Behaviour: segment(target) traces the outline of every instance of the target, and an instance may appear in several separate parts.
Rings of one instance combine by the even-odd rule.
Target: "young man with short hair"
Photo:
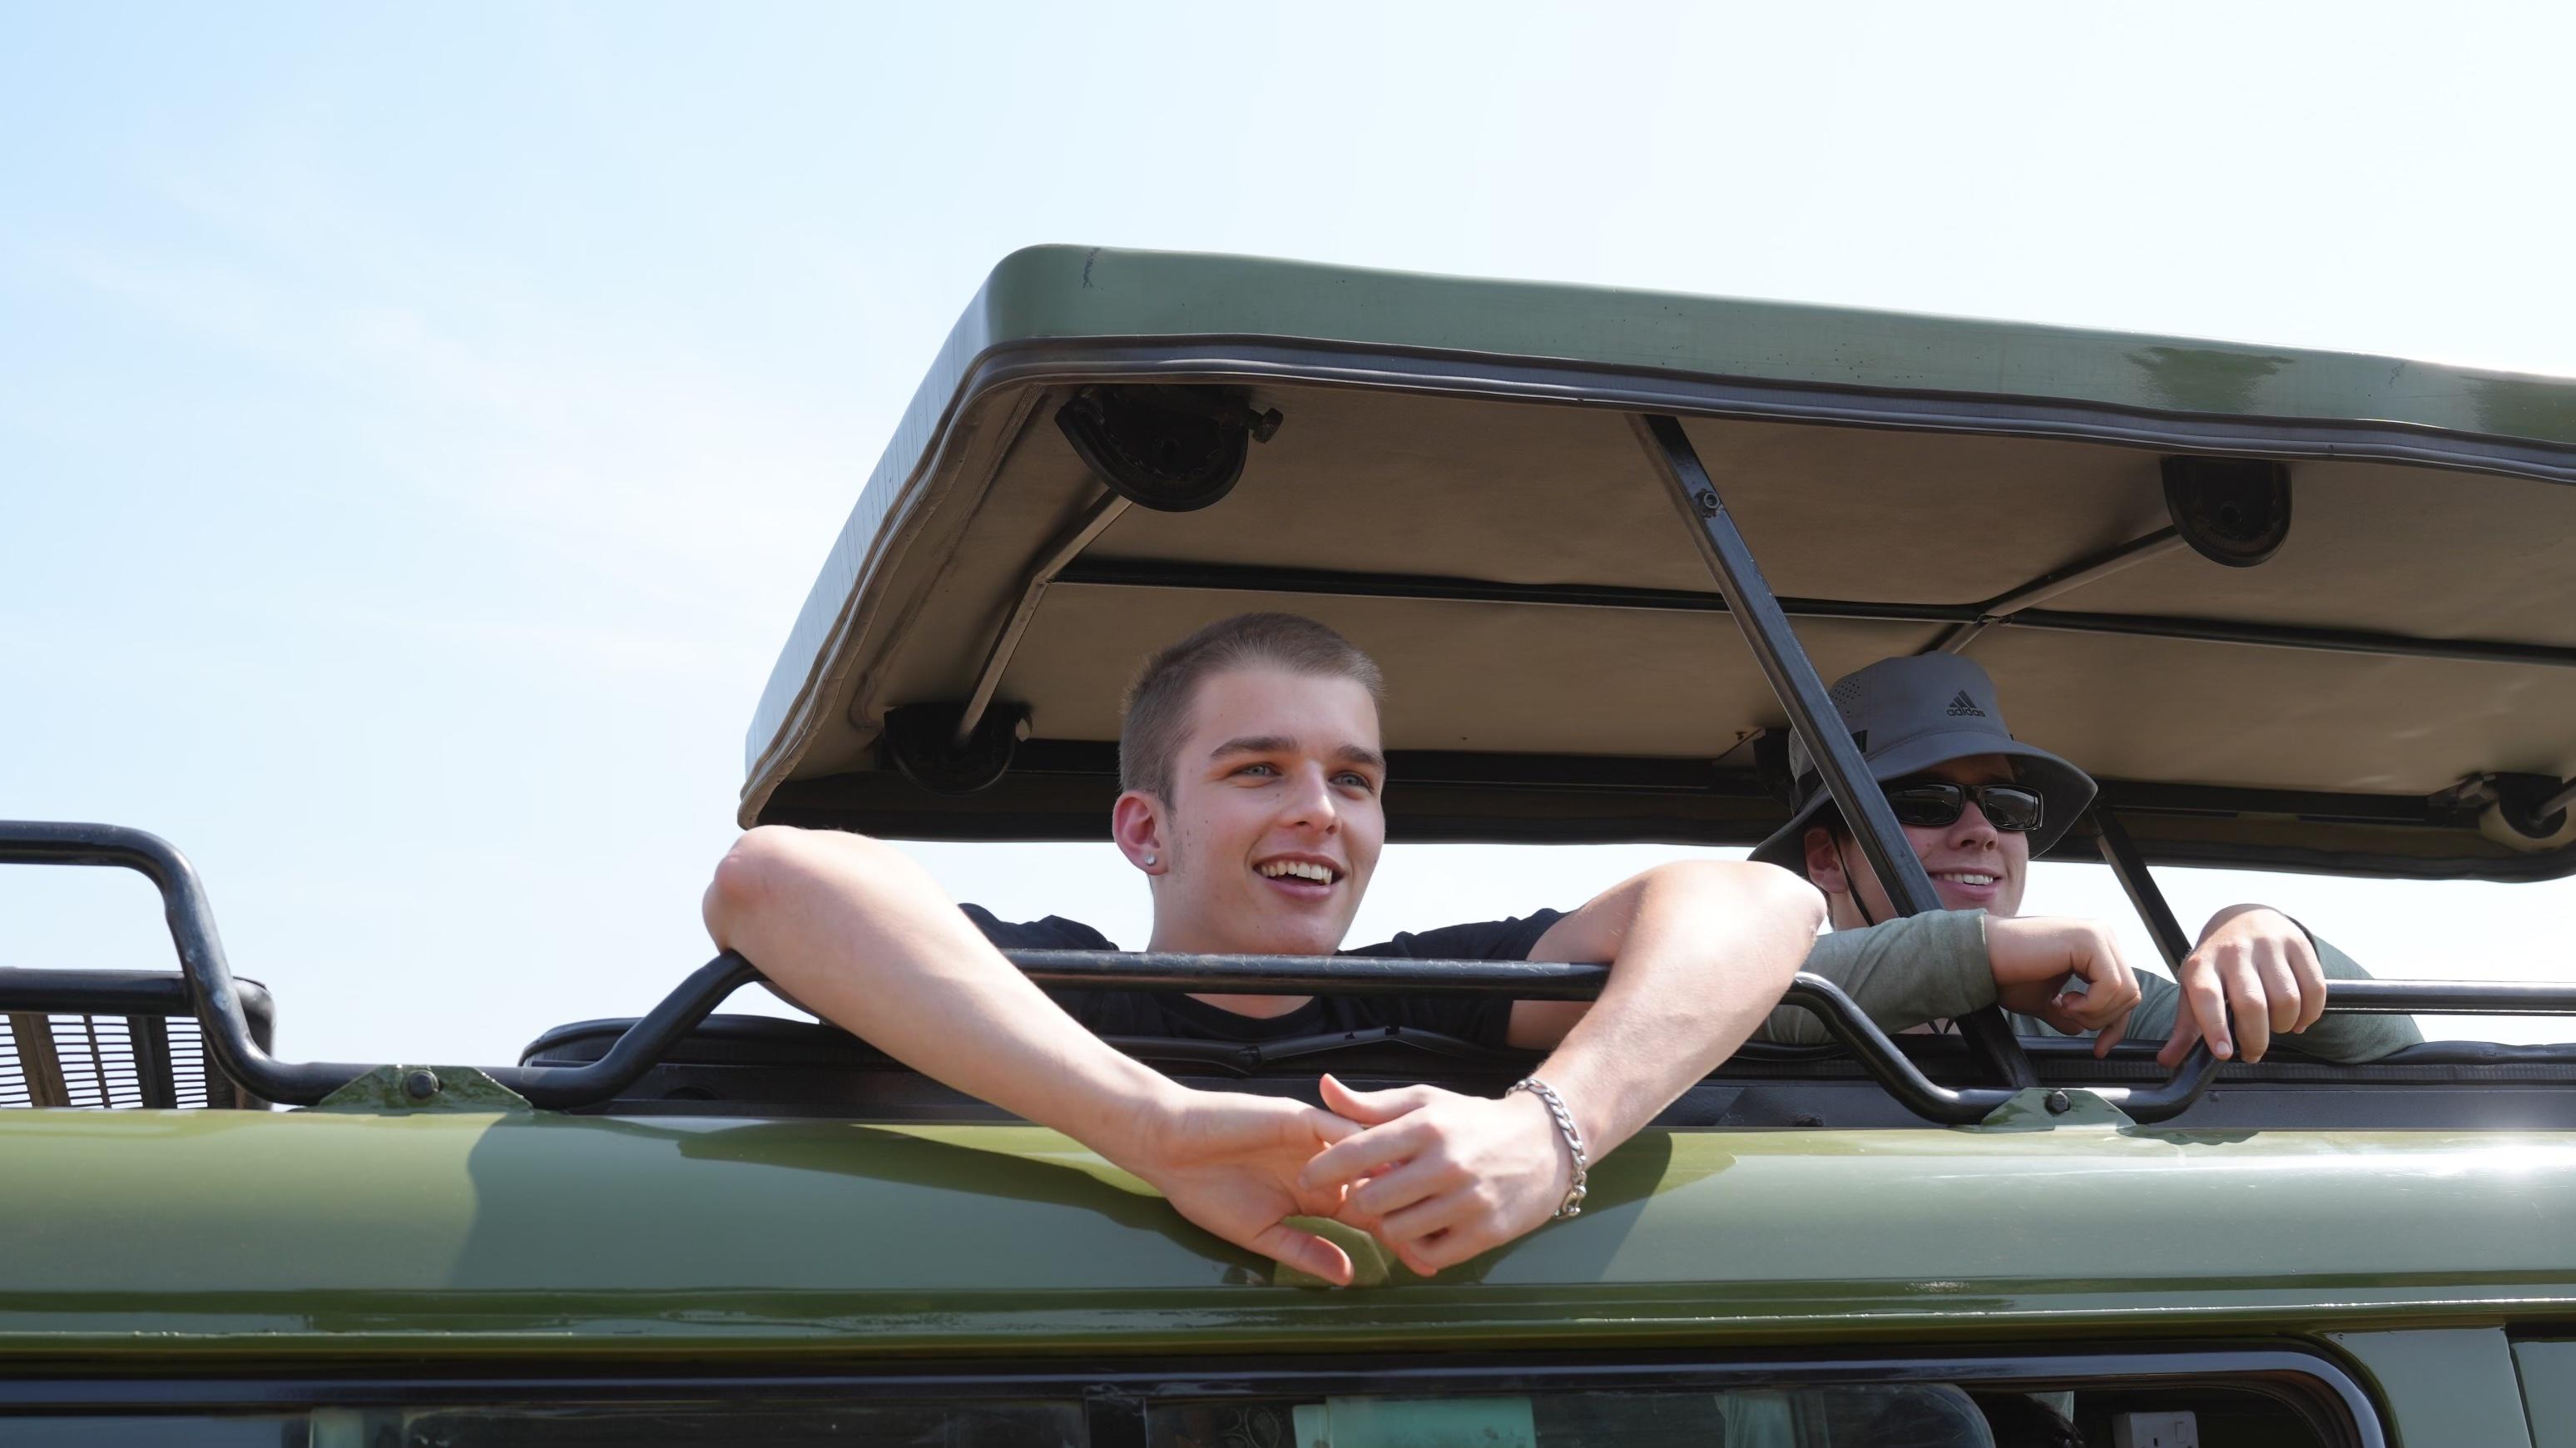
[[[1615,1148],[1733,1051],[1774,1006],[1812,944],[1824,912],[1816,891],[1787,872],[1756,864],[1693,862],[1655,868],[1568,913],[1406,936],[1367,952],[1431,958],[1535,958],[1609,963],[1610,980],[1596,1003],[1462,1002],[1065,992],[1061,1009],[987,943],[1107,946],[1097,933],[1060,919],[1013,927],[953,907],[926,873],[893,847],[855,835],[764,826],[745,834],[719,865],[704,908],[716,944],[739,951],[785,993],[927,1075],[1075,1138],[1156,1187],[1188,1218],[1225,1239],[1332,1282],[1348,1282],[1352,1265],[1338,1246],[1284,1224],[1289,1215],[1329,1216],[1371,1231],[1425,1275],[1498,1245],[1579,1204],[1580,1167]],[[1375,665],[1322,624],[1286,615],[1249,615],[1212,625],[1155,656],[1138,682],[1123,729],[1113,839],[1154,891],[1153,950],[1324,955],[1338,949],[1381,853],[1386,782]],[[1086,1028],[1253,1039],[1332,1028],[1318,1023],[1415,1024],[1477,1039],[1551,1050],[1530,1081],[1493,1100],[1423,1086],[1361,1093],[1324,1078],[1326,1112],[1274,1098],[1190,1090],[1108,1047]]]
[[[2208,921],[2174,980],[2105,970],[2128,1003],[2107,1023],[2101,1001],[2068,994],[2033,964],[2060,958],[2117,961],[2118,946],[2101,922],[2019,916],[2029,863],[2077,822],[2097,792],[2093,779],[2060,757],[2014,738],[2006,728],[1992,681],[1978,664],[1953,654],[1884,659],[1838,681],[1830,691],[1946,910],[1901,921],[1810,763],[1802,741],[1792,741],[1791,770],[1804,795],[1793,818],[1755,849],[1752,858],[1800,870],[1827,895],[1834,932],[1822,939],[1806,968],[1839,983],[1882,1028],[1903,1029],[1997,1003],[2022,1016],[2025,1033],[2096,1034],[2097,1054],[2124,1035],[2166,1039],[2158,1060],[2172,1067],[2204,1034],[2218,1057],[2260,1061],[2278,1036],[2315,1055],[2343,1062],[2371,1061],[2422,1039],[2412,1020],[2401,1016],[2323,1014],[2331,979],[2367,979],[2358,964],[2277,910],[2255,904],[2231,905]],[[1826,1039],[1808,1017],[1784,1010],[1765,1025],[1764,1038],[1800,1042]],[[1941,921],[1970,910],[1982,940]]]

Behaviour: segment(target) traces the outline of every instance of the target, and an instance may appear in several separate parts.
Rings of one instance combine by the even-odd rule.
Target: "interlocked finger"
[[[1398,1214],[1445,1191],[1465,1185],[1467,1175],[1462,1168],[1444,1159],[1411,1161],[1371,1178],[1348,1195],[1348,1211],[1357,1225]]]
[[[1352,1262],[1342,1248],[1318,1236],[1279,1224],[1274,1224],[1255,1235],[1249,1245],[1255,1250],[1286,1266],[1329,1282],[1347,1285],[1353,1278]]]
[[[1480,1220],[1484,1209],[1470,1192],[1454,1192],[1388,1218],[1382,1236],[1408,1266],[1421,1275],[1429,1275],[1494,1245],[1497,1234],[1490,1223]]]
[[[1316,1156],[1301,1172],[1301,1185],[1312,1191],[1348,1185],[1364,1177],[1373,1177],[1415,1157],[1435,1135],[1413,1119],[1401,1118],[1384,1125],[1373,1127],[1338,1142]]]

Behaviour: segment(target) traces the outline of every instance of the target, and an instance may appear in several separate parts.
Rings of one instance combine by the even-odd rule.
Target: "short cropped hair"
[[[1211,675],[1235,669],[1266,666],[1302,675],[1350,679],[1363,685],[1378,706],[1384,703],[1383,675],[1373,660],[1336,631],[1311,619],[1282,612],[1247,613],[1216,622],[1157,652],[1147,660],[1125,699],[1119,753],[1121,788],[1148,794],[1168,803],[1171,798],[1175,758],[1192,725],[1191,708],[1199,684]]]

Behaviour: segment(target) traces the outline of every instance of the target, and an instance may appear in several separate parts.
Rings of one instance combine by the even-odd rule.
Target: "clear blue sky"
[[[989,264],[1040,240],[1210,250],[2209,335],[2576,375],[2576,291],[2566,272],[2569,13],[2549,7],[1158,6],[82,6],[0,3],[0,814],[131,822],[177,840],[206,873],[237,967],[279,989],[288,1053],[344,1059],[502,1061],[548,1023],[637,1011],[705,955],[695,896],[730,833],[743,724],[813,571],[923,367]],[[2392,974],[2561,971],[2573,886],[2415,890],[2176,875],[2186,913],[2244,894],[2289,900]],[[1423,850],[1390,856],[1360,933],[1553,902],[1614,878],[1640,853]],[[0,875],[0,960],[154,965],[168,958],[140,881],[21,870]],[[957,890],[1030,914],[1096,900],[1102,925],[1136,943],[1144,897],[1104,849],[924,852]],[[2098,880],[2043,874],[2034,908],[2117,910]]]

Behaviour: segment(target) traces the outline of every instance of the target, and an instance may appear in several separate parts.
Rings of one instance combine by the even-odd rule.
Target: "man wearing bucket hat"
[[[1755,849],[1752,858],[1802,873],[1827,895],[1833,930],[1807,967],[1837,980],[1881,1026],[1899,1030],[1998,1002],[2043,1019],[2017,1022],[2025,1033],[2099,1030],[2101,1039],[2166,1037],[2159,1059],[2170,1066],[2205,1035],[2219,1057],[2259,1060],[2279,1035],[2311,1054],[2344,1062],[2372,1060],[2422,1039],[2412,1020],[2401,1016],[2323,1016],[2329,980],[2368,978],[2358,964],[2275,909],[2246,903],[2213,916],[2173,980],[2136,974],[2137,1005],[2115,1024],[2030,977],[2034,961],[2103,962],[2074,973],[2129,989],[2110,931],[2096,922],[2019,916],[2029,861],[2055,844],[2092,803],[2094,780],[2066,760],[2011,736],[1987,672],[1962,656],[1933,654],[1883,660],[1838,680],[1830,693],[1947,911],[1983,911],[1985,952],[1921,948],[1928,936],[1912,923],[1892,928],[1897,915],[1830,798],[1801,739],[1792,738],[1788,759],[1800,800],[1790,820]],[[1823,1040],[1822,1030],[1800,1011],[1777,1012],[1762,1033],[1772,1040]],[[1910,949],[1873,949],[1873,937],[1905,933]]]

